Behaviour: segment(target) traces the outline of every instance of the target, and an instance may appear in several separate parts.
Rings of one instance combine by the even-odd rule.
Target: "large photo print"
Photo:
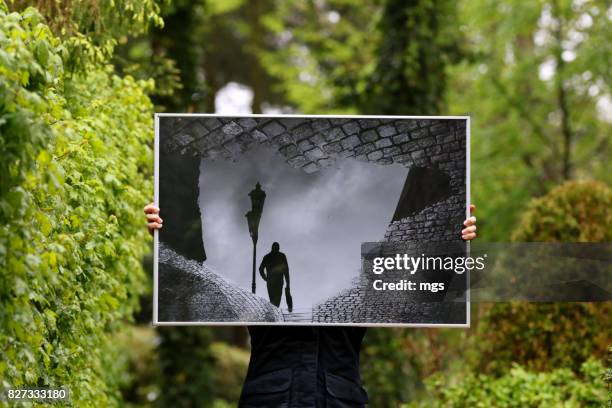
[[[460,274],[441,270],[394,270],[381,273],[377,259],[409,257],[425,259],[430,256],[458,258],[465,256],[467,248],[460,235],[469,197],[469,117],[272,116],[264,115],[239,116],[158,114],[156,118],[156,201],[165,225],[155,236],[154,324],[213,324],[465,326],[469,324],[469,272]]]

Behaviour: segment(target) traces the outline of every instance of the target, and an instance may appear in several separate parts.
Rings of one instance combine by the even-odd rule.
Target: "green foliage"
[[[566,367],[576,370],[591,355],[603,356],[612,334],[608,319],[612,310],[610,302],[595,303],[498,303],[487,309],[481,329],[483,357],[479,368],[499,373],[513,362],[517,362],[531,369],[544,370],[556,367]],[[609,242],[612,235],[612,190],[603,183],[591,181],[576,181],[563,184],[541,198],[533,200],[514,234],[514,239],[518,241],[562,242]]]
[[[159,7],[155,0],[78,0],[67,2],[36,0],[8,0],[8,7],[13,11],[23,12],[27,7],[36,8],[40,14],[45,17],[45,22],[56,36],[62,39],[64,66],[65,71],[72,73],[86,72],[88,64],[106,64],[113,54],[115,46],[119,41],[125,41],[126,36],[144,33],[152,26],[162,26],[163,22],[159,14]]]
[[[151,30],[147,35],[129,39],[118,48],[115,61],[119,71],[131,74],[138,78],[155,78],[156,88],[153,98],[157,111],[188,112],[214,112],[216,92],[231,81],[247,84],[254,92],[252,107],[253,113],[262,113],[263,103],[276,103],[281,101],[279,94],[273,87],[276,83],[262,65],[262,55],[266,49],[272,48],[276,40],[264,22],[277,1],[272,0],[182,0],[162,4],[161,11],[164,21],[164,27]]]
[[[421,376],[419,371],[421,367],[417,365],[417,358],[406,348],[403,340],[408,337],[405,330],[397,329],[379,329],[375,328],[368,330],[361,353],[361,374],[369,395],[369,401],[372,406],[391,406],[396,405],[400,402],[406,402],[417,389],[413,384],[422,385],[419,380]]]
[[[245,378],[249,362],[250,354],[247,350],[233,346],[223,342],[215,342],[211,344],[211,350],[215,360],[215,369],[213,388],[214,386],[214,394],[215,399],[229,403],[236,403],[239,399],[244,379]]]
[[[301,111],[311,113],[332,112],[375,114],[439,114],[445,104],[444,95],[446,84],[446,65],[459,57],[455,2],[440,0],[399,1],[395,0],[358,2],[334,0],[323,2],[277,2],[273,11],[262,20],[268,29],[278,40],[262,52],[261,59],[266,69],[278,81],[274,85],[283,95],[288,103]]]
[[[531,202],[521,222],[513,235],[513,240],[521,242],[612,242],[612,189],[602,182],[592,181],[575,181],[565,183],[553,189],[545,196]]]
[[[114,76],[108,66],[90,61],[81,72],[68,73],[66,66],[71,59],[71,48],[51,31],[35,9],[29,8],[22,13],[9,13],[2,4],[0,14],[0,153],[3,157],[1,168],[0,207],[0,371],[1,385],[10,387],[61,386],[69,387],[74,404],[84,406],[109,406],[117,404],[123,367],[109,335],[121,328],[137,306],[138,294],[143,291],[145,279],[139,260],[147,249],[147,234],[142,225],[140,209],[151,193],[151,150],[152,106],[146,94],[152,84]]]
[[[448,76],[450,80],[447,95],[451,114],[472,113],[472,194],[478,205],[480,239],[503,241],[508,239],[531,197],[542,195],[562,181],[574,178],[596,178],[610,183],[612,173],[609,168],[611,123],[610,115],[599,108],[603,96],[610,95],[609,42],[611,28],[606,1],[576,3],[570,0],[550,1],[491,0],[473,1],[459,1],[458,21],[469,57],[461,63],[449,66]]]
[[[394,406],[416,400],[424,396],[426,392],[424,380],[435,373],[443,372],[449,375],[463,375],[465,367],[460,356],[465,359],[466,351],[465,340],[466,332],[453,329],[413,329],[369,328],[361,352],[361,375],[369,395],[371,405],[384,407]]]
[[[151,77],[155,78],[161,89],[172,89],[154,97],[155,103],[165,110],[174,111],[178,110],[203,111],[202,99],[206,89],[202,66],[206,47],[201,46],[202,42],[206,40],[206,31],[208,27],[209,14],[207,8],[208,2],[200,0],[184,0],[168,3],[161,9],[164,20],[164,29],[159,28],[151,31],[147,39],[139,43],[144,48],[146,43],[152,49],[146,53],[151,60],[143,65],[149,69],[158,70],[166,64],[172,64],[168,71],[175,67],[176,82],[165,84],[171,76],[167,76],[167,72],[140,72],[146,77]],[[166,34],[172,32],[172,37]],[[136,51],[132,47],[131,52]]]
[[[115,44],[118,38],[128,35],[135,35],[144,33],[153,25],[161,26],[163,22],[159,14],[159,7],[156,1],[152,0],[73,0],[69,2],[58,2],[39,0],[8,0],[9,8],[16,11],[23,10],[28,7],[36,8],[44,17],[47,24],[55,34],[65,38],[73,36],[86,36],[93,46],[102,46]]]
[[[127,368],[120,373],[120,382],[122,398],[122,403],[129,407],[148,406],[155,404],[160,397],[161,372],[156,352],[156,347],[158,339],[155,328],[149,325],[143,326],[135,325],[113,336],[113,341],[121,359],[125,361],[123,366]]]
[[[608,407],[612,407],[612,346],[608,346],[608,356],[607,361],[606,370],[603,374],[602,377],[607,386],[608,390]]]
[[[502,373],[514,362],[533,370],[548,370],[561,367],[577,370],[592,355],[603,356],[612,334],[608,319],[612,310],[608,303],[496,303],[486,312],[479,328],[480,348],[481,355],[477,369],[483,371],[498,374]]]
[[[357,3],[344,0],[334,0],[325,2],[275,2],[273,10],[262,18],[262,23],[276,40],[260,51],[260,59],[266,71],[276,79],[273,85],[277,91],[283,95],[286,103],[303,113],[357,113],[357,107],[366,88],[367,79],[375,67],[374,53],[381,34],[375,29],[381,14],[380,4],[370,1]]]
[[[520,366],[516,365],[506,374],[498,378],[484,375],[470,374],[455,384],[447,384],[441,376],[435,376],[428,381],[428,389],[430,397],[420,402],[407,405],[406,408],[430,407],[434,408],[441,407],[447,408],[474,407],[522,408],[529,407],[547,408],[560,407],[574,408],[583,407],[602,407],[606,400],[606,391],[604,383],[601,379],[602,365],[599,361],[590,360],[582,364],[579,376],[568,369],[557,369],[550,372],[540,373],[531,372]]]
[[[215,360],[211,349],[212,337],[211,329],[206,327],[161,327],[157,330],[160,337],[160,343],[158,347],[158,356],[163,378],[162,382],[160,400],[161,406],[188,407],[196,406],[201,407],[212,407],[214,402],[213,395],[214,374],[212,369]]]
[[[176,61],[168,57],[166,52],[153,53],[151,45],[147,37],[138,37],[116,47],[113,57],[113,61],[115,68],[119,75],[129,75],[139,79],[153,79],[155,83],[155,87],[150,94],[153,99],[171,98],[185,87],[181,80],[181,72],[177,65]],[[156,107],[156,112],[165,110],[158,103]]]
[[[249,351],[229,345],[225,342],[213,341],[212,330],[205,328],[156,328],[149,325],[137,325],[114,336],[115,346],[121,359],[125,360],[128,370],[119,373],[123,403],[130,407],[155,406],[199,406],[216,408],[235,407],[240,395],[242,384],[249,361]]]
[[[376,66],[367,80],[366,92],[361,103],[361,112],[380,114],[427,115],[442,114],[445,103],[444,95],[446,91],[446,67],[460,58],[458,42],[459,37],[456,22],[456,2],[445,0],[386,0],[382,17],[378,23],[381,39],[376,52]]]

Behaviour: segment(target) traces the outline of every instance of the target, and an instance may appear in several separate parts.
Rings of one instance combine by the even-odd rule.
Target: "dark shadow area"
[[[202,230],[200,210],[198,204],[198,186],[200,158],[172,153],[164,152],[160,154],[159,185],[159,206],[161,210],[160,215],[164,221],[164,226],[159,233],[160,241],[167,243],[176,251],[187,258],[199,261],[207,260],[202,237]]]
[[[448,175],[438,169],[421,167],[411,167],[408,174],[396,209],[393,217],[393,221],[398,221],[419,212],[425,208],[451,195],[450,180]]]

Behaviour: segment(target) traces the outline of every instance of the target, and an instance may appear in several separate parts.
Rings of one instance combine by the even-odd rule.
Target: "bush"
[[[609,317],[612,312],[611,302],[593,303],[515,303],[497,303],[488,309],[479,330],[484,339],[479,368],[488,372],[503,373],[512,362],[520,363],[530,369],[547,370],[557,367],[566,367],[577,371],[583,362],[593,355],[603,357],[612,332],[609,323]],[[603,183],[592,181],[570,181],[554,189],[544,197],[534,200],[530,205],[514,235],[514,241],[565,242],[601,242],[610,241],[612,237],[612,190]]]
[[[480,336],[483,341],[478,369],[491,373],[501,374],[506,372],[511,363],[519,363],[532,370],[550,370],[554,368],[564,367],[577,371],[583,362],[591,356],[603,356],[610,338],[609,316],[612,311],[607,303],[497,303],[489,310],[482,323]]]
[[[211,346],[211,351],[214,357],[215,362],[214,371],[213,394],[217,401],[224,401],[229,405],[238,401],[242,390],[242,385],[247,372],[250,355],[248,351],[232,345],[222,342],[214,342]]]
[[[65,65],[74,60],[65,40],[53,34],[35,9],[29,8],[20,13],[9,13],[5,4],[0,2],[0,199],[0,376],[3,387],[67,387],[70,391],[73,404],[79,406],[109,406],[117,404],[123,364],[111,342],[111,334],[122,328],[137,306],[138,295],[144,290],[146,279],[139,262],[149,243],[141,213],[142,205],[152,196],[152,106],[147,94],[153,83],[134,81],[131,77],[119,78],[106,63],[90,60],[69,73]],[[80,35],[79,42],[87,42],[87,36]]]
[[[612,345],[608,349],[608,354],[606,370],[603,374],[602,377],[607,386],[608,392],[608,407],[612,407]]]
[[[161,372],[156,351],[156,347],[159,341],[155,328],[150,325],[134,325],[120,332],[113,336],[114,347],[118,350],[121,359],[125,361],[124,366],[128,369],[121,372],[121,382],[122,406],[131,407],[153,406],[160,399],[161,393],[160,384],[162,383]]]
[[[519,242],[612,242],[612,190],[606,184],[595,181],[570,181],[550,191],[546,196],[532,201],[519,226],[513,235],[513,240]]]
[[[470,407],[526,408],[530,407],[549,408],[564,407],[568,408],[579,407],[602,407],[606,401],[606,388],[604,382],[601,378],[603,367],[599,361],[589,360],[581,365],[580,375],[576,375],[570,369],[557,369],[551,372],[537,373],[531,372],[518,365],[514,365],[508,373],[498,378],[491,376],[470,374],[458,383],[449,386],[438,376],[431,378],[426,384],[433,399],[407,405],[406,408],[432,407],[457,408]]]
[[[157,330],[160,340],[157,350],[159,362],[162,373],[162,380],[160,400],[161,406],[186,407],[203,407],[207,408],[213,406],[214,400],[213,396],[214,392],[215,358],[211,349],[213,338],[211,329],[207,327],[159,327]]]

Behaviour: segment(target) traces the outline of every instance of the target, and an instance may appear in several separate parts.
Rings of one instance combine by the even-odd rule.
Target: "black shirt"
[[[367,401],[367,396],[361,384],[359,373],[359,353],[365,330],[359,327],[329,327],[307,326],[284,327],[264,326],[252,326],[248,328],[251,336],[251,357],[239,407],[363,407]]]

